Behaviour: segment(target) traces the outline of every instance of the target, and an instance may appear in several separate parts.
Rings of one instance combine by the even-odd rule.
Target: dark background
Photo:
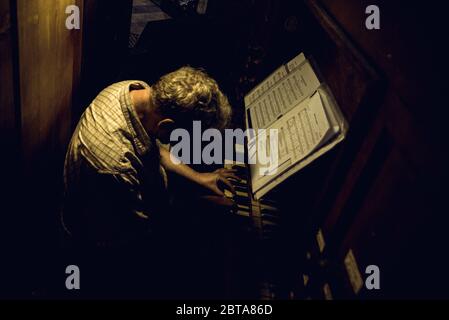
[[[285,213],[275,257],[274,278],[285,287],[281,292],[294,293],[292,297],[322,299],[321,285],[328,283],[332,287],[334,298],[445,298],[449,297],[447,214],[447,108],[446,27],[444,2],[375,1],[341,0],[303,1],[289,0],[231,1],[211,0],[206,16],[199,17],[195,13],[179,11],[175,5],[166,2],[162,6],[173,19],[149,23],[134,48],[128,48],[132,1],[0,0],[0,121],[2,182],[0,216],[0,295],[9,298],[53,298],[52,289],[59,273],[60,241],[59,213],[63,159],[71,133],[85,107],[107,85],[123,79],[142,79],[151,84],[160,76],[185,64],[205,68],[220,84],[231,100],[235,113],[234,126],[242,127],[242,96],[277,67],[303,51],[312,57],[351,125],[347,140],[338,148],[273,193]],[[382,271],[381,291],[352,293],[342,261],[349,249],[353,250],[362,274],[367,265],[377,264]],[[82,9],[82,29],[69,31],[64,27],[66,6],[74,2]],[[365,29],[365,7],[376,3],[381,9],[381,30]],[[317,250],[315,235],[319,228],[323,231],[327,244],[324,253]],[[312,289],[302,287],[302,274],[310,275]],[[312,259],[304,259],[308,251]]]

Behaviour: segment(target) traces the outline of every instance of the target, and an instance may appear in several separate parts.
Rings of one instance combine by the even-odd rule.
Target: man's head
[[[189,67],[184,67],[176,71],[162,77],[152,86],[151,95],[152,103],[160,120],[157,125],[157,134],[159,139],[166,140],[173,129],[178,128],[191,129],[193,121],[201,121],[203,128],[213,128],[222,129],[226,127],[229,123],[231,115],[231,108],[227,98],[221,91],[217,83],[203,71]]]

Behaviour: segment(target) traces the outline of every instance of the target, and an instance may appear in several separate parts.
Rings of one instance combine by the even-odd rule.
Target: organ
[[[305,30],[298,42],[303,51],[312,56],[324,79],[328,83],[349,123],[349,129],[347,140],[311,165],[285,181],[259,200],[255,200],[249,177],[249,168],[241,164],[228,164],[226,168],[237,168],[243,175],[243,182],[236,185],[236,195],[227,195],[237,203],[233,213],[251,220],[251,226],[260,240],[258,254],[264,270],[260,274],[259,288],[262,299],[279,299],[300,298],[325,299],[351,296],[349,292],[343,293],[336,291],[333,282],[337,276],[337,270],[343,266],[343,261],[336,261],[329,258],[328,247],[338,246],[338,243],[325,243],[330,234],[341,232],[340,219],[330,224],[330,229],[320,230],[322,222],[330,219],[328,206],[333,206],[340,187],[350,170],[351,159],[359,148],[368,134],[372,119],[378,107],[376,102],[382,95],[382,81],[375,69],[364,57],[320,5],[312,1],[307,1],[299,18]],[[293,58],[292,53],[277,62],[281,64]],[[337,281],[346,277],[343,271],[338,276]],[[247,92],[251,85],[242,83]],[[261,73],[272,73],[273,69]],[[248,79],[248,75],[243,75],[242,79]]]
[[[100,91],[113,82],[137,79],[152,83],[162,75],[185,65],[204,68],[220,84],[234,108],[233,128],[247,129],[244,97],[277,68],[303,52],[315,62],[320,77],[328,86],[348,123],[347,137],[333,149],[256,200],[248,166],[241,163],[230,163],[225,166],[236,169],[243,180],[235,182],[236,194],[226,194],[234,203],[231,208],[201,202],[201,191],[192,186],[178,188],[181,194],[172,212],[166,216],[168,234],[160,244],[167,257],[180,255],[175,266],[164,274],[161,290],[168,288],[164,281],[174,283],[170,297],[185,298],[339,299],[447,298],[449,260],[446,256],[448,215],[446,196],[449,156],[446,136],[448,115],[446,105],[447,75],[442,69],[448,55],[437,46],[445,36],[445,11],[438,5],[404,5],[394,1],[270,0],[209,0],[206,10],[194,8],[200,1],[183,1],[188,7],[179,7],[176,0],[156,1],[172,19],[145,22],[141,36],[128,46],[131,15],[139,14],[142,7],[133,7],[133,1],[107,2],[96,0],[58,1],[52,4],[46,0],[0,1],[0,113],[1,145],[6,154],[1,160],[6,176],[6,202],[2,204],[2,242],[6,247],[1,291],[20,292],[19,296],[46,298],[62,281],[57,277],[66,266],[59,266],[59,210],[61,175],[64,155],[70,135],[84,109]],[[67,6],[74,4],[81,9],[81,30],[68,30],[65,26]],[[381,275],[381,290],[369,290],[364,284],[366,267],[376,265]],[[367,6],[376,4],[380,12],[380,29],[367,29]]]

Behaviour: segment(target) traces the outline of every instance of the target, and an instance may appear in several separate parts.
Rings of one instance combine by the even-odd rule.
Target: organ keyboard
[[[245,221],[245,225],[250,227],[250,234],[254,234],[257,248],[252,248],[253,253],[257,262],[259,276],[258,287],[259,298],[263,300],[271,300],[277,297],[276,289],[278,285],[272,280],[273,270],[272,265],[276,263],[273,258],[273,250],[276,250],[274,243],[281,218],[281,212],[277,206],[276,201],[266,198],[258,200],[254,199],[251,188],[249,169],[247,165],[240,163],[228,163],[223,167],[236,171],[236,175],[242,180],[232,182],[235,190],[235,193],[225,189],[225,196],[234,202],[234,205],[230,211],[230,214],[237,216]]]
[[[252,196],[251,187],[249,180],[249,168],[243,164],[234,163],[225,165],[226,170],[227,169],[237,170],[237,175],[242,179],[239,181],[234,181],[233,185],[235,189],[235,194],[227,190],[225,192],[225,196],[236,204],[231,211],[234,214],[244,217],[250,218],[255,229],[261,240],[269,240],[275,230],[280,218],[280,213],[274,201],[265,199],[257,200]]]

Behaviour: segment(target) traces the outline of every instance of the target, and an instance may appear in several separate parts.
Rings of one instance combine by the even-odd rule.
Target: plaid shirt
[[[74,238],[101,246],[107,246],[127,243],[145,236],[148,232],[151,215],[163,209],[167,202],[165,171],[160,167],[159,148],[157,141],[146,133],[134,109],[130,95],[130,90],[148,88],[146,83],[139,81],[126,81],[112,85],[101,92],[83,114],[73,136],[67,153],[64,170],[65,199],[63,214],[64,229]]]

